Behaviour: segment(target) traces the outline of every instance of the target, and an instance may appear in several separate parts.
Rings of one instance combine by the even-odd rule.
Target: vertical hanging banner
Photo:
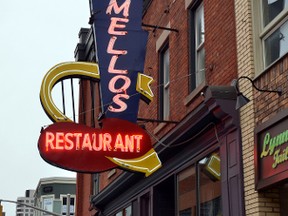
[[[99,66],[101,78],[100,84],[102,101],[102,109],[106,118],[118,118],[132,122],[136,122],[138,112],[140,95],[137,91],[145,92],[144,96],[153,97],[153,93],[150,89],[149,84],[153,79],[143,75],[147,37],[148,35],[146,31],[142,30],[142,16],[143,0],[91,0],[90,4],[93,24],[92,26],[96,40],[96,49],[98,53]]]

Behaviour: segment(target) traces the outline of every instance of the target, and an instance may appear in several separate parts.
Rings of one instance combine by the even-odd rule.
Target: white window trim
[[[63,202],[63,198],[67,198],[67,194],[60,194],[61,206],[61,213],[62,215]],[[74,198],[74,216],[76,213],[76,195],[70,195],[70,199],[73,198]]]
[[[156,42],[156,53],[159,53],[164,44],[166,43],[170,34],[170,31],[168,31],[164,30],[160,35]],[[165,76],[164,78],[163,76],[164,80],[163,79],[164,88],[165,90],[170,87],[170,76],[169,78],[169,82],[165,83]],[[169,115],[167,116],[163,116],[163,119],[168,120],[170,117],[170,108],[171,108],[169,105],[169,111],[168,109]],[[170,22],[165,26],[168,28],[170,28]],[[170,49],[168,48],[169,49],[169,53],[170,53]]]
[[[194,0],[193,0],[185,0],[185,10],[189,9],[193,1],[194,3]]]
[[[54,207],[55,195],[53,194],[48,194],[50,195],[45,195],[41,196],[41,207],[39,208],[45,209],[44,206],[44,199],[48,199],[51,198],[52,200],[52,213],[54,211]],[[43,213],[40,215],[47,215],[47,213]],[[49,211],[49,210],[50,209],[46,210]]]
[[[259,0],[255,1],[251,1],[253,14],[252,12],[253,38],[253,47],[254,51],[253,53],[254,57],[255,73],[256,77],[263,73],[269,67],[275,63],[273,62],[265,67],[265,60],[264,41],[279,28],[287,21],[288,21],[288,8],[287,8],[282,11],[269,23],[264,27],[263,19],[262,6],[262,0]]]
[[[170,31],[164,30],[159,37],[156,42],[156,52],[157,54],[167,40],[170,34]],[[170,28],[170,21],[166,26],[166,28]]]
[[[163,78],[163,96],[162,94],[163,100],[163,120],[169,120],[170,116],[170,68],[167,69],[167,68],[163,66],[163,73],[164,71]],[[168,50],[169,65],[170,67],[170,53],[169,46],[166,51],[162,53],[163,61],[162,63],[165,64],[164,59],[165,59],[164,56],[168,53],[166,53]],[[168,72],[168,78],[167,75],[167,70]]]
[[[204,53],[205,51],[204,47],[205,39],[205,28],[204,31],[204,38],[199,45],[197,44],[199,39],[198,36],[199,36],[199,32],[197,28],[197,22],[198,20],[202,19],[202,14],[204,17],[204,5],[203,0],[196,9],[195,12],[194,24],[195,26],[195,73],[196,73],[195,77],[196,87],[200,85],[205,80],[205,65],[204,63],[204,68],[200,68],[199,64],[199,60],[201,59],[203,59],[199,57],[200,53],[204,48]],[[199,83],[198,77],[199,73],[201,75],[202,72],[204,73],[204,79],[204,80],[201,79]],[[203,18],[202,22],[203,20],[204,29],[205,27],[205,21]],[[202,35],[202,28],[200,31],[200,35]],[[205,58],[204,56],[204,60],[205,62]],[[203,71],[201,70],[204,70],[204,72]],[[201,14],[200,12],[201,10]],[[200,17],[201,15],[201,18]]]

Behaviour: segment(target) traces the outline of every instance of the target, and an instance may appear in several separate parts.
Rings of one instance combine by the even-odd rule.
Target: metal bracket
[[[166,120],[152,119],[141,118],[137,118],[138,121],[149,122],[165,123],[171,123],[176,124],[180,122],[177,121],[172,121]]]
[[[158,29],[166,30],[171,31],[173,31],[179,33],[179,30],[171,28],[158,26],[159,25],[154,25],[146,24],[142,23],[143,28],[144,27],[153,28],[153,32],[154,32]]]

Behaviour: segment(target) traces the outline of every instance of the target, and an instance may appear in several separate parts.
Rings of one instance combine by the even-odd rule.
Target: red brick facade
[[[287,83],[288,67],[288,59],[287,55],[286,55],[269,68],[256,79],[255,84],[258,87],[262,89],[277,90],[278,88],[282,89],[283,93],[279,98],[279,94],[267,93],[262,93],[256,90],[252,93],[255,95],[255,119],[257,125],[262,123],[266,121],[275,115],[288,107],[287,92],[288,87]]]
[[[170,116],[169,120],[176,121],[180,121],[191,112],[204,102],[204,98],[200,93],[205,90],[207,86],[212,85],[218,86],[222,85],[230,86],[231,81],[237,78],[237,70],[236,47],[234,6],[234,2],[229,0],[218,1],[216,0],[204,0],[205,40],[205,61],[206,81],[198,88],[194,92],[189,92],[190,56],[190,42],[189,38],[191,29],[189,27],[190,8],[201,1],[191,0],[188,8],[185,8],[185,2],[172,0],[165,1],[161,0],[152,0],[150,5],[143,18],[143,23],[146,24],[170,28],[178,31],[168,31],[168,36],[170,56]],[[158,119],[158,92],[159,62],[159,54],[156,49],[156,44],[163,32],[167,32],[167,30],[156,29],[144,27],[143,29],[150,31],[147,45],[145,65],[145,73],[153,77],[155,81],[153,82],[152,87],[155,97],[153,101],[148,105],[141,101],[138,117],[150,119]],[[90,215],[95,213],[89,211],[89,200],[91,195],[93,195],[93,180],[91,174],[77,174],[77,212],[76,216]],[[159,138],[163,136],[173,128],[175,124],[144,123],[147,129]],[[113,180],[123,172],[116,169],[116,174],[108,179],[109,171],[100,174],[99,183],[100,191],[113,181]],[[88,107],[91,105],[91,97],[89,83],[87,82],[82,88],[85,97],[79,100],[85,100]],[[85,117],[80,115],[81,122],[91,125],[91,112],[85,112]],[[95,115],[98,116],[99,110],[95,110]],[[154,138],[151,142],[156,142]],[[190,0],[186,0],[186,3]]]

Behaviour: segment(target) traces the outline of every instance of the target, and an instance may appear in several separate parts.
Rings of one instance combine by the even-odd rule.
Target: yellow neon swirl
[[[123,159],[112,157],[106,157],[114,163],[123,168],[139,172],[145,173],[145,175],[146,177],[150,175],[157,170],[162,166],[161,162],[157,154],[153,148],[151,148],[147,153],[142,156],[138,158],[130,159]]]
[[[42,84],[40,90],[40,100],[44,110],[50,119],[54,122],[72,122],[72,120],[62,113],[56,106],[53,101],[51,93],[53,88],[56,84],[62,80],[69,78],[76,78],[85,77],[91,79],[95,79],[99,80],[100,78],[99,69],[98,64],[94,63],[82,62],[65,62],[56,65],[48,71],[43,79]]]

